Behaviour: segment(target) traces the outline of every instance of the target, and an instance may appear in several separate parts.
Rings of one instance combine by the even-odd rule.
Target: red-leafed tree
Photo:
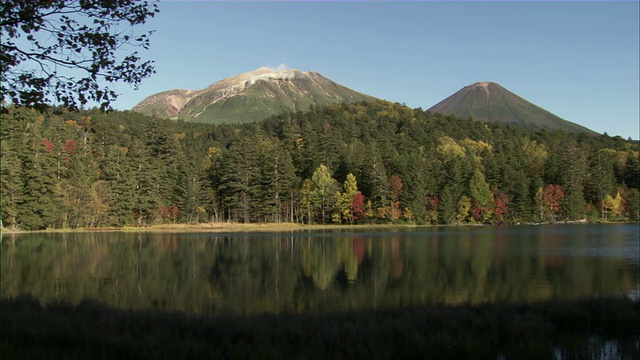
[[[509,206],[508,208],[509,199],[507,195],[500,191],[495,185],[491,190],[493,194],[493,204],[494,202],[493,211],[497,222],[501,223],[504,219],[504,215],[508,212]]]
[[[176,204],[173,204],[172,208],[171,209],[171,219],[175,222],[178,218],[179,213],[179,209]]]
[[[52,153],[54,149],[54,145],[52,141],[48,139],[44,139],[43,138],[42,143],[45,147],[47,151],[47,152]]]
[[[351,202],[351,209],[352,217],[353,221],[357,221],[365,218],[366,210],[365,204],[366,204],[365,196],[361,192],[357,192],[354,198]]]
[[[427,218],[429,222],[433,223],[437,223],[438,219],[438,214],[440,203],[440,198],[436,195],[437,196],[432,196],[428,198],[427,205]]]
[[[541,188],[537,191],[536,196],[540,212],[540,219],[543,221],[555,221],[559,213],[563,210],[562,201],[565,197],[565,193],[560,185],[548,184],[543,188]]]
[[[71,156],[72,155],[74,155],[76,151],[77,144],[76,140],[70,139],[65,142],[64,146],[63,146],[66,153]]]

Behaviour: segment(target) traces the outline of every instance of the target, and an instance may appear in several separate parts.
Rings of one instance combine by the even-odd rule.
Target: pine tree
[[[445,224],[451,223],[455,218],[458,207],[458,202],[465,193],[468,186],[468,176],[469,172],[467,159],[463,157],[454,157],[445,162],[442,187],[439,193],[439,199],[440,221]]]
[[[152,158],[148,148],[139,139],[135,139],[131,147],[127,152],[127,157],[130,164],[135,186],[133,192],[132,207],[130,210],[133,214],[135,224],[139,226],[152,224],[160,221],[159,211],[164,203],[158,190],[161,186],[158,182],[159,174],[157,174],[163,170],[158,168]]]
[[[406,189],[402,202],[406,204],[412,211],[414,219],[419,223],[427,221],[428,217],[427,213],[429,196],[437,194],[438,184],[438,174],[433,165],[435,161],[426,159],[422,154],[418,155],[414,155],[408,154],[408,167],[407,176],[405,176],[405,185]]]
[[[613,195],[616,190],[615,173],[614,175],[615,153],[613,150],[605,149],[600,149],[591,153],[588,159],[589,167],[589,172],[587,180],[585,182],[585,187],[584,191],[586,200],[591,203],[599,205],[601,211],[600,213],[603,220],[606,216],[606,207],[604,202],[607,195]]]
[[[183,198],[185,182],[186,182],[184,170],[186,161],[179,142],[179,134],[173,133],[169,126],[168,122],[151,120],[146,123],[144,134],[145,144],[148,151],[150,164],[155,168],[151,174],[156,185],[156,197],[160,208],[170,207],[174,204],[181,203]]]
[[[55,148],[52,140],[44,137],[42,126],[44,118],[38,115],[28,125],[27,152],[23,154],[24,194],[20,200],[18,217],[22,227],[27,230],[38,230],[54,226],[58,211],[54,199],[54,193],[57,185],[56,170]]]
[[[135,194],[137,183],[135,165],[135,160],[128,155],[129,149],[117,145],[113,145],[108,148],[104,159],[101,164],[101,179],[105,181],[107,186],[111,193],[112,203],[108,211],[108,218],[113,220],[115,225],[134,225]]]
[[[292,190],[295,186],[295,171],[291,157],[289,153],[278,139],[272,138],[265,138],[260,144],[260,153],[259,157],[260,171],[258,198],[258,214],[265,221],[279,222],[291,215],[291,201],[294,195]],[[287,208],[287,214],[283,211]]]
[[[624,183],[631,189],[640,190],[640,165],[639,152],[635,151],[629,151],[627,160],[625,165],[624,176]]]
[[[255,207],[258,206],[259,178],[260,173],[259,158],[259,153],[255,139],[248,139],[234,145],[226,152],[221,157],[219,166],[216,170],[216,185],[221,195],[222,201],[229,220],[240,221],[247,223],[252,221],[252,214]]]
[[[19,142],[14,139],[8,139],[3,136],[1,146],[1,178],[2,194],[1,198],[2,218],[2,227],[6,227],[14,229],[18,228],[18,219],[19,210],[18,205],[23,195],[23,191],[22,163],[19,154],[14,145],[19,146]]]
[[[182,218],[186,223],[198,223],[203,220],[203,217],[206,213],[206,209],[209,191],[206,176],[210,166],[210,162],[207,157],[201,158],[194,156],[186,160],[182,178],[181,188],[183,189],[182,194],[182,198],[179,203],[184,215]]]
[[[585,216],[586,204],[584,196],[584,183],[587,167],[586,155],[588,152],[583,148],[573,139],[566,145],[566,149],[563,154],[561,163],[564,168],[563,179],[563,188],[566,195],[564,205],[567,215],[569,219],[583,219]]]
[[[504,147],[496,158],[498,165],[502,170],[501,180],[498,186],[510,199],[510,211],[507,217],[514,222],[526,221],[533,217],[532,210],[532,206],[534,194],[530,194],[532,185],[527,160],[518,148],[520,140],[516,139],[508,139]]]

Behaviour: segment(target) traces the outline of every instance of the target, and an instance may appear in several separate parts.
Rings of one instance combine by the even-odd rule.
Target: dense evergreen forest
[[[489,124],[438,114],[383,101],[369,103],[337,104],[276,116],[257,123],[237,125],[212,125],[158,119],[127,111],[102,112],[96,109],[74,112],[56,108],[43,112],[21,107],[6,107],[2,116],[2,228],[29,230],[87,227],[138,226],[166,223],[194,223],[216,221],[326,223],[404,223],[419,224],[552,222],[570,220],[640,220],[639,142],[616,137],[545,130],[532,131],[501,124]]]

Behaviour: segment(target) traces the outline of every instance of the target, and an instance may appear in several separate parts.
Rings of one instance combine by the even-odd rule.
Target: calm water
[[[294,312],[320,312],[383,308],[425,304],[479,303],[497,301],[514,302],[613,295],[629,295],[637,297],[639,293],[640,233],[638,224],[618,225],[559,225],[500,227],[410,227],[381,229],[370,232],[348,230],[249,234],[228,234],[86,233],[2,235],[2,298],[29,294],[45,302],[62,299],[76,304],[86,298],[106,303],[117,308],[156,309],[205,314],[244,314]]]

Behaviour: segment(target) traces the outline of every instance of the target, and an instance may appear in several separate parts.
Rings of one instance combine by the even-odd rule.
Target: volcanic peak
[[[151,95],[135,106],[132,110],[154,116],[205,122],[247,122],[260,120],[268,116],[288,111],[306,110],[312,105],[323,105],[339,102],[370,101],[376,98],[349,89],[328,79],[316,72],[285,68],[262,67],[255,70],[230,77],[216,82],[201,90],[187,90],[179,89],[166,91]]]
[[[592,132],[591,130],[563,119],[544,109],[539,107],[493,82],[477,82],[463,88],[430,108],[428,111],[454,115],[460,118],[472,118],[479,121],[488,122],[499,122],[508,123],[530,129],[560,129],[571,132]]]

